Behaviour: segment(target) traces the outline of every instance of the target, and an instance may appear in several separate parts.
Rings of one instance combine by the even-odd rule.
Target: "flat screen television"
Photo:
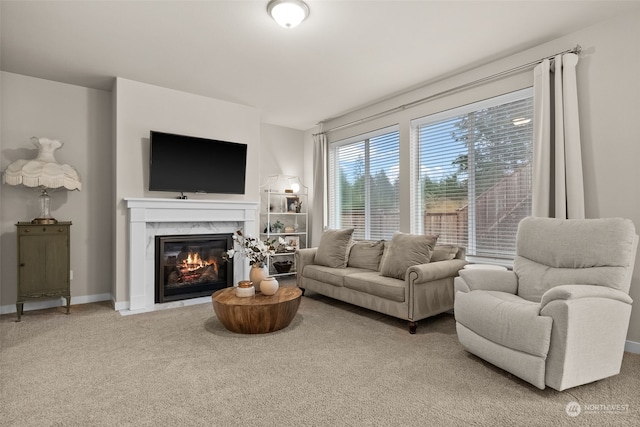
[[[247,144],[152,131],[150,131],[150,152],[149,191],[173,191],[183,193],[208,193],[245,194],[245,188]]]

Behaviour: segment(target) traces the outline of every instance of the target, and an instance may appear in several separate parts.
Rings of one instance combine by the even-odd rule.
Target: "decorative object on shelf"
[[[285,261],[277,261],[273,262],[273,265],[276,270],[278,274],[284,274],[288,273],[291,269],[293,265],[293,263],[290,259]]]
[[[260,290],[262,294],[267,295],[274,295],[277,291],[279,287],[279,284],[275,277],[269,276],[262,280],[260,287]]]
[[[300,237],[296,235],[288,235],[284,237],[285,245],[285,247],[290,248],[289,250],[294,250],[300,248]]]
[[[301,206],[299,197],[295,196],[296,197],[286,197],[287,208],[287,212],[294,213],[299,213],[300,211],[300,206]]]
[[[4,172],[2,182],[11,185],[23,185],[27,187],[37,187],[41,188],[40,201],[40,215],[31,222],[34,224],[54,224],[58,222],[50,214],[50,197],[47,190],[51,189],[64,188],[68,190],[81,190],[81,182],[78,172],[70,165],[57,163],[53,152],[63,146],[62,142],[45,138],[32,137],[31,141],[39,150],[37,157],[31,160],[21,159],[10,164]]]
[[[254,286],[257,291],[262,291],[262,282],[265,278],[269,276],[269,272],[268,267],[264,264],[260,264],[256,263],[250,268],[249,277]]]
[[[294,227],[292,226],[287,226],[284,228],[284,232],[287,233],[293,233],[294,231]]]
[[[250,297],[255,295],[255,288],[252,283],[253,282],[249,281],[244,280],[239,282],[237,287],[235,288],[235,292],[236,296],[241,297]]]
[[[275,233],[281,233],[284,227],[284,224],[279,220],[277,220],[271,227],[272,230],[271,231]]]

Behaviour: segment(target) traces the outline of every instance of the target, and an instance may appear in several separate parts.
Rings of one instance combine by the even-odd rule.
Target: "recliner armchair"
[[[461,270],[454,284],[456,292],[454,308],[458,338],[466,350],[542,389],[548,386],[559,391],[619,374],[631,311],[632,300],[628,295],[638,242],[633,223],[629,219],[615,218],[572,220],[527,217],[520,222],[516,239],[516,255],[513,271],[480,270]]]

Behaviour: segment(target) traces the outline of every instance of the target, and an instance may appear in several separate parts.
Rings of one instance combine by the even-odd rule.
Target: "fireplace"
[[[222,257],[223,253],[233,247],[232,234],[197,234],[195,235],[163,235],[155,237],[156,267],[156,279],[155,302],[160,303],[212,295],[214,291],[227,287],[233,286],[233,262],[225,262]]]

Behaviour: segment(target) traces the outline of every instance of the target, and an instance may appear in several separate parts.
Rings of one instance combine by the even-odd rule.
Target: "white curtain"
[[[534,123],[532,215],[540,217],[570,218],[579,219],[585,218],[583,177],[578,114],[578,106],[576,76],[576,67],[579,57],[575,54],[557,55],[551,62],[547,59],[534,68]]]
[[[327,138],[325,133],[314,134],[313,183],[313,214],[311,228],[311,235],[313,246],[317,245],[326,225],[328,208],[327,203]]]

